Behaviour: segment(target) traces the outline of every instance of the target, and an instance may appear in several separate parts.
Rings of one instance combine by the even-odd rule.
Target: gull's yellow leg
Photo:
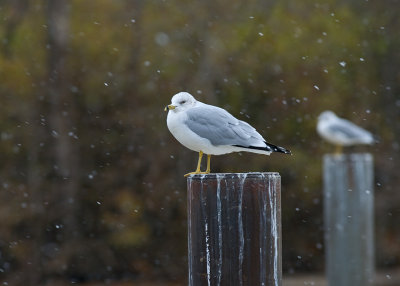
[[[205,173],[209,174],[210,172],[210,163],[211,155],[208,154],[207,157],[207,168],[205,172]]]
[[[188,173],[183,176],[186,177],[193,174],[207,174],[207,170],[206,172],[201,172],[200,168],[201,166],[201,162],[203,154],[203,153],[201,150],[199,153],[199,157],[197,167],[195,171],[193,172]],[[208,168],[209,166],[209,161],[208,163]],[[208,156],[210,156],[209,154]]]
[[[336,145],[335,154],[336,155],[341,155],[342,153],[342,146],[340,145]]]
[[[203,153],[201,150],[199,153],[199,157],[197,167],[195,173],[199,173],[202,171],[200,170],[201,164]]]

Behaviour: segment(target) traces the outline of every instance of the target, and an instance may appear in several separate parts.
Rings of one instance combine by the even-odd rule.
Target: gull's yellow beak
[[[175,106],[171,104],[171,105],[166,106],[164,110],[164,111],[171,110],[175,109],[177,107]]]

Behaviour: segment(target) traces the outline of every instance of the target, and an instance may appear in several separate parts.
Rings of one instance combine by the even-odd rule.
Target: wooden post
[[[188,247],[189,281],[190,286],[210,285],[214,286],[257,285],[273,285],[280,286],[282,278],[281,255],[281,223],[280,192],[280,175],[276,173],[223,173],[191,176],[187,180],[188,194]]]
[[[374,277],[374,203],[373,180],[373,159],[372,154],[364,154],[334,155],[324,155],[324,212],[325,234],[326,269],[329,286],[357,286],[372,285]]]

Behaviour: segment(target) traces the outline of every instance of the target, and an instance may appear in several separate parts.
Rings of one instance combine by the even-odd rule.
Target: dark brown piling
[[[269,173],[230,173],[199,175],[190,176],[187,181],[188,193],[188,246],[189,286],[210,285],[216,286],[255,285],[281,285],[282,276],[281,257],[281,219],[280,174]]]

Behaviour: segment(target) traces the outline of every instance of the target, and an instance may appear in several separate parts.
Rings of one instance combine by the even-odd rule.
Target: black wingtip
[[[234,146],[244,148],[252,149],[256,150],[260,150],[270,152],[278,152],[292,155],[291,151],[282,147],[271,144],[267,142],[263,142],[266,144],[266,147],[247,146],[237,145],[232,145]]]
[[[292,155],[291,151],[282,147],[271,144],[267,142],[264,143],[268,146],[266,147],[270,148],[273,152],[278,152],[286,154],[288,154]]]

